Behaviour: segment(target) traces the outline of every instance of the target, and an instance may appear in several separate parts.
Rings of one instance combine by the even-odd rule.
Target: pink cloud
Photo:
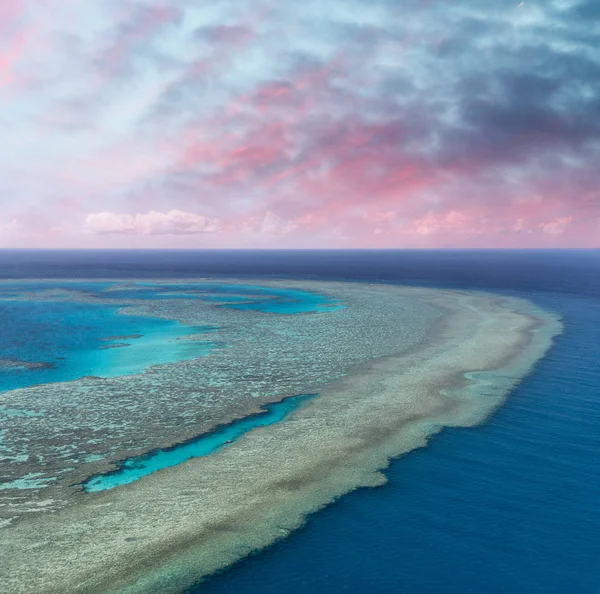
[[[553,88],[578,89],[565,73],[555,80],[551,69],[543,76],[515,59],[515,69],[482,70],[473,50],[456,60],[443,60],[444,40],[465,42],[450,49],[458,53],[470,43],[451,20],[452,7],[426,18],[388,14],[387,3],[364,6],[358,22],[351,25],[333,9],[323,21],[313,6],[221,3],[200,19],[195,6],[168,0],[118,3],[100,14],[92,3],[55,3],[55,10],[33,11],[26,2],[0,0],[0,75],[6,140],[0,160],[9,174],[0,177],[0,195],[15,201],[0,212],[2,221],[20,220],[19,236],[40,243],[47,229],[60,226],[74,244],[111,242],[149,247],[187,241],[185,235],[206,234],[206,245],[384,247],[599,245],[600,199],[597,166],[584,144],[594,129],[583,98],[557,111]],[[304,9],[316,18],[298,19]],[[32,86],[25,94],[21,78]],[[418,53],[406,50],[419,44]],[[434,11],[432,2],[422,7]]]
[[[363,216],[364,220],[369,221],[376,223],[389,223],[395,220],[397,216],[396,212],[392,211],[386,211],[384,212],[378,211],[371,213],[365,213]]]
[[[540,224],[540,227],[543,233],[551,235],[560,235],[564,233],[569,225],[573,223],[573,216],[568,216],[566,217],[558,218],[556,220]]]
[[[175,210],[166,212],[150,211],[146,213],[140,213],[133,215],[108,212],[91,213],[87,215],[85,222],[85,229],[88,233],[97,234],[124,234],[147,235],[182,234],[190,234],[213,233],[219,231],[219,220],[211,219],[201,215]]]
[[[446,213],[436,214],[430,211],[425,216],[418,219],[413,222],[412,229],[416,234],[426,236],[436,233],[452,231],[455,232],[459,229],[465,230],[469,221],[468,217],[461,212],[452,210]]]
[[[32,37],[32,32],[28,30],[21,30],[13,36],[5,47],[0,49],[0,86],[7,85],[14,82],[15,78],[14,73],[16,66],[23,56],[29,44]]]

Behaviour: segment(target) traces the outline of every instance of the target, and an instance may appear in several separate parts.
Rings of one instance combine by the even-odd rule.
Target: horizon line
[[[458,251],[464,252],[483,251],[495,252],[518,251],[526,251],[530,252],[539,251],[547,252],[552,251],[600,251],[600,246],[596,247],[471,247],[417,247],[371,248],[366,247],[360,248],[327,248],[323,247],[311,248],[213,248],[206,247],[198,248],[110,248],[73,247],[67,248],[11,247],[0,247],[0,252],[274,252],[363,252],[390,252],[394,251],[403,252]]]

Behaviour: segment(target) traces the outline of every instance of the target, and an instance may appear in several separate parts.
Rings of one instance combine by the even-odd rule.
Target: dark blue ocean
[[[0,252],[0,278],[151,278],[213,276],[324,278],[489,290],[527,298],[564,316],[565,330],[547,357],[485,424],[476,428],[443,430],[428,446],[394,461],[388,470],[389,484],[381,488],[358,490],[311,517],[306,526],[288,538],[198,586],[193,592],[210,594],[399,593],[414,594],[495,593],[600,593],[600,251],[334,251],[276,252],[198,251]]]

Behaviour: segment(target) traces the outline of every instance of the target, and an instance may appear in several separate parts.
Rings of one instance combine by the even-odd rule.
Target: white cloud
[[[541,224],[540,227],[543,233],[551,235],[559,235],[565,232],[566,228],[574,221],[572,216],[560,218],[550,222]]]
[[[421,218],[414,221],[412,227],[413,232],[419,235],[426,236],[442,231],[451,230],[456,230],[462,228],[468,223],[468,218],[462,213],[451,209],[449,212],[438,215],[431,211]]]
[[[263,235],[285,235],[292,232],[297,228],[297,224],[291,221],[287,221],[270,211],[266,211],[262,217],[252,217],[246,222],[241,225],[243,230]]]
[[[511,231],[516,232],[521,232],[525,230],[525,221],[522,217],[516,220],[516,221],[510,228]]]
[[[0,232],[5,233],[11,233],[19,231],[23,227],[17,219],[13,219],[4,223],[0,223]]]
[[[138,213],[134,215],[108,212],[91,213],[87,215],[85,222],[85,231],[94,234],[135,234],[140,235],[191,234],[212,233],[220,230],[220,224],[218,219],[211,219],[202,215],[176,210],[165,212],[150,211],[146,213]]]

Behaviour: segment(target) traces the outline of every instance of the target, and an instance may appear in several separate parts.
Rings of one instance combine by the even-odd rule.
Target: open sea
[[[477,428],[447,429],[432,439],[428,446],[393,461],[386,473],[390,482],[382,488],[356,490],[310,518],[304,527],[278,543],[197,586],[190,592],[210,594],[398,593],[421,594],[487,593],[600,594],[600,251],[467,251],[42,251],[0,251],[0,279],[30,279],[141,279],[247,277],[250,286],[265,278],[316,278],[483,290],[526,298],[563,316],[565,330],[546,357],[487,422]],[[110,334],[156,336],[170,341],[180,330],[164,321],[147,318],[130,320],[131,327],[116,329]],[[27,308],[12,324],[37,323],[42,331],[49,321]],[[260,301],[242,296],[237,306],[260,308]],[[312,309],[336,305],[312,303],[309,297],[295,302]],[[83,308],[70,323],[81,326],[90,312]],[[23,360],[23,350],[9,341],[14,360]],[[111,316],[113,312],[91,306],[94,315]],[[294,313],[294,299],[283,300],[290,313]],[[58,324],[66,312],[56,311]]]

